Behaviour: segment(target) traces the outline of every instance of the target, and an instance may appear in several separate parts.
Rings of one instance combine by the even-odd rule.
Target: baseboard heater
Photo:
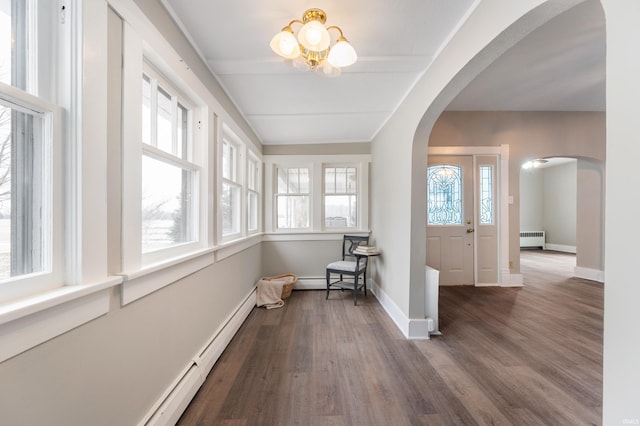
[[[524,231],[520,233],[520,248],[538,248],[545,249],[545,231]]]

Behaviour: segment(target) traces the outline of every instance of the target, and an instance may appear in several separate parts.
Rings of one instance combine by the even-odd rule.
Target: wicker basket
[[[269,277],[263,277],[262,280],[275,281],[284,281],[283,290],[282,289],[281,299],[289,298],[292,292],[292,289],[297,282],[297,276],[294,274],[288,273],[290,274],[283,274],[275,276]]]

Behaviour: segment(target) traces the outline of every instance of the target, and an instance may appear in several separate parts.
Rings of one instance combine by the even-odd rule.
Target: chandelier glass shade
[[[340,75],[342,67],[350,66],[357,61],[357,54],[343,34],[342,30],[336,26],[325,27],[326,17],[325,12],[319,9],[309,9],[303,15],[302,20],[293,20],[271,39],[270,48],[280,56],[290,61],[295,68],[304,71],[310,70],[329,77]],[[331,38],[329,30],[336,29],[339,34],[333,46],[331,46]],[[296,38],[293,28],[294,23],[303,25],[299,30]]]

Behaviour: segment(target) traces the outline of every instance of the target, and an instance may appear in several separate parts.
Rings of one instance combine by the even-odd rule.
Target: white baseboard
[[[374,282],[369,280],[371,290],[387,313],[407,339],[429,339],[429,333],[434,331],[435,326],[434,322],[431,318],[419,319],[412,319],[408,318],[388,295]]]
[[[140,425],[174,425],[178,420],[206,378],[213,366],[256,304],[255,287],[213,334],[166,390],[139,424]]]
[[[563,252],[576,254],[576,246],[557,244],[546,243],[545,246],[544,250],[549,250]]]
[[[293,290],[326,290],[326,277],[298,277],[298,281],[293,288]]]
[[[574,276],[585,279],[599,282],[604,284],[604,271],[588,268],[576,266],[574,269]]]
[[[514,274],[508,269],[503,269],[501,275],[501,282],[500,287],[523,287],[523,274]]]

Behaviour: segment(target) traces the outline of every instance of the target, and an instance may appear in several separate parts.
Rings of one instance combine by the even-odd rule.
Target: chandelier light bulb
[[[299,41],[306,49],[318,52],[326,50],[330,44],[330,36],[323,24],[318,21],[313,20],[305,24],[300,30],[298,36]]]
[[[335,67],[344,67],[349,66],[356,62],[357,58],[357,55],[355,51],[345,38],[340,37],[337,42],[331,49],[327,59],[330,64]]]
[[[274,36],[270,44],[271,49],[277,54],[287,59],[294,59],[300,55],[300,50],[299,45],[296,39],[293,34],[293,32],[285,29]]]

